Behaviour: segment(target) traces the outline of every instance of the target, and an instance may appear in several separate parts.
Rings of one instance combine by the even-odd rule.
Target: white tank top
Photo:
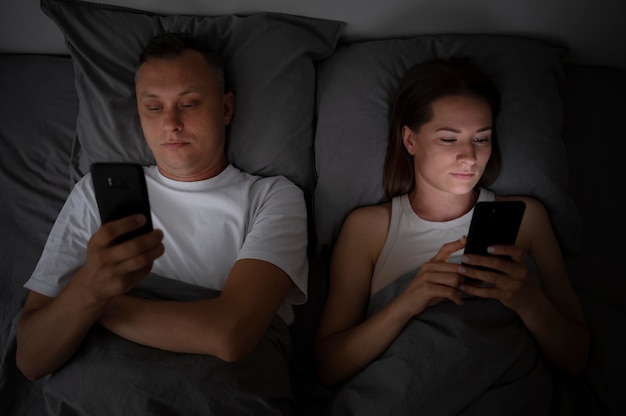
[[[474,208],[462,216],[451,221],[439,222],[426,221],[417,216],[411,207],[407,193],[393,198],[392,202],[391,221],[390,226],[384,246],[375,266],[371,284],[370,297],[399,277],[413,270],[417,270],[421,265],[433,257],[443,244],[457,240],[468,233],[470,223]],[[481,187],[478,201],[495,201],[495,194]],[[460,262],[461,249],[449,259],[453,262]]]

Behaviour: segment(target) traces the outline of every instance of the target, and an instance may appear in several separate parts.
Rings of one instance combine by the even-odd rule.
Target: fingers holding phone
[[[140,227],[136,227],[129,232],[118,237],[118,241],[124,241],[149,232],[153,229],[148,191],[142,166],[137,164],[129,163],[94,163],[91,168],[91,174],[96,200],[100,214],[102,224],[139,213],[145,217],[145,221]]]
[[[524,260],[524,252],[521,247],[514,245],[493,245],[489,247],[489,255],[467,254],[463,254],[459,268],[459,272],[464,276],[464,285],[469,286],[488,287],[492,287],[501,283],[507,279],[523,279],[527,274],[527,269]]]
[[[129,216],[106,223],[92,236],[87,246],[87,256],[83,267],[86,271],[94,287],[106,294],[111,296],[125,293],[134,286],[149,273],[155,260],[164,253],[163,234],[161,230],[153,230],[146,234],[142,234],[134,238],[120,242],[118,237],[138,228],[143,221],[141,216]]]
[[[426,308],[440,302],[446,298],[460,305],[462,301],[458,288],[460,281],[460,277],[457,271],[457,264],[448,262],[453,253],[461,249],[465,244],[465,237],[455,241],[443,244],[435,256],[422,265],[407,287],[399,298],[405,298],[410,306],[412,315],[416,315],[420,313]]]
[[[102,225],[89,241],[87,248],[87,257],[83,268],[87,277],[98,291],[108,295],[122,294],[133,287],[150,272],[154,261],[164,252],[162,231],[153,229],[148,194],[143,169],[140,165],[121,163],[97,163],[92,166],[91,171],[95,194],[102,221]]]
[[[530,295],[534,288],[529,278],[529,271],[525,261],[524,248],[515,245],[525,210],[525,205],[523,201],[508,200],[504,201],[481,202],[476,205],[468,234],[466,245],[459,269],[459,273],[465,277],[461,288],[468,294],[481,297],[499,299],[505,306],[515,309],[523,302],[520,300]]]
[[[506,251],[515,249],[499,248],[500,252],[492,252],[488,251],[498,246],[511,246],[515,244],[525,209],[525,202],[517,200],[506,200],[504,201],[487,201],[479,202],[475,205],[468,233],[467,240],[464,251],[464,256],[470,256],[475,260],[472,264],[462,261],[463,265],[482,270],[497,269],[501,267],[507,267],[499,259],[511,259]],[[480,285],[486,281],[477,279],[471,275],[478,276],[482,274],[468,273],[465,283],[472,286]],[[496,258],[486,258],[482,259],[478,256],[496,256]],[[484,274],[488,277],[494,274]]]
[[[459,265],[459,272],[467,280],[461,284],[460,289],[467,294],[478,297],[496,299],[509,308],[516,311],[533,299],[537,299],[538,287],[531,281],[530,272],[524,259],[524,254],[522,248],[518,246],[495,246],[494,256],[463,255],[463,263]],[[496,254],[503,257],[495,257]]]

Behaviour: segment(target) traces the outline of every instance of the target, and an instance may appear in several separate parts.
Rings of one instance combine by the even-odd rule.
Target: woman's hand
[[[444,244],[433,258],[422,265],[416,275],[398,298],[411,311],[411,315],[416,315],[420,313],[428,307],[438,303],[447,298],[460,306],[462,303],[461,293],[459,289],[462,279],[457,270],[459,266],[455,263],[449,263],[448,261],[452,254],[464,247],[466,240],[465,236],[462,239]]]
[[[493,245],[488,250],[493,256],[472,255],[464,254],[461,260],[463,264],[457,265],[457,272],[467,278],[479,279],[479,283],[463,283],[460,289],[468,294],[484,298],[497,299],[510,309],[519,312],[524,306],[529,304],[532,300],[537,298],[538,290],[529,277],[529,271],[524,261],[524,252],[521,247],[512,245]]]

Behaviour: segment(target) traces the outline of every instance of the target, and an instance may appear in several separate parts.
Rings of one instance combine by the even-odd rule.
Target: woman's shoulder
[[[391,220],[391,201],[385,203],[358,207],[351,211],[345,218],[342,228],[342,232],[359,239],[377,240],[381,238],[385,239]]]
[[[351,221],[349,222],[360,224],[370,224],[374,225],[383,222],[389,222],[391,215],[391,209],[392,205],[390,201],[385,203],[358,207],[351,211],[346,218],[346,222]]]
[[[338,245],[342,250],[347,250],[353,256],[358,253],[371,260],[371,266],[372,268],[381,251],[387,236],[390,225],[391,217],[391,209],[392,203],[387,203],[358,207],[351,211],[346,217],[342,226],[338,241]]]

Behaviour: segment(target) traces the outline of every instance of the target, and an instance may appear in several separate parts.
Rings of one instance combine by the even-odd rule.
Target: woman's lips
[[[467,180],[471,179],[476,175],[473,173],[470,172],[466,173],[452,173],[452,177],[453,176],[458,179],[463,180]]]

